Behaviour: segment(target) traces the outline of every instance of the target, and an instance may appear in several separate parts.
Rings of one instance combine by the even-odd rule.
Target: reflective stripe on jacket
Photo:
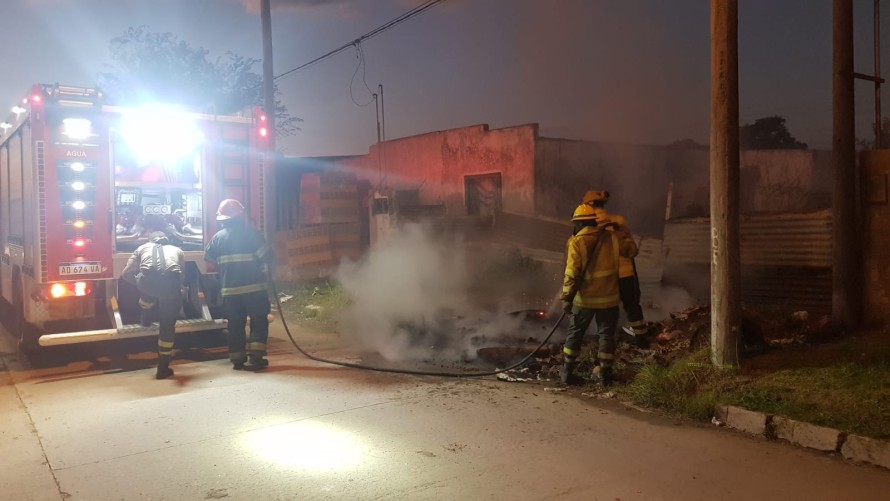
[[[232,225],[221,230],[213,236],[205,251],[204,260],[216,265],[219,271],[223,297],[262,291],[267,289],[266,275],[263,271],[263,265],[274,266],[275,260],[273,252],[261,234],[247,225]]]

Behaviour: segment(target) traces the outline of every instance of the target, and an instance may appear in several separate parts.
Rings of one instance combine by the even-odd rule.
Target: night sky
[[[709,107],[709,0],[449,0],[363,43],[365,65],[349,88],[359,60],[352,48],[277,82],[292,113],[304,119],[301,133],[279,141],[279,148],[290,155],[339,155],[364,153],[376,139],[375,106],[360,107],[370,99],[364,81],[373,91],[383,84],[387,138],[392,138],[482,123],[494,128],[536,122],[545,136],[664,145],[684,137],[707,143]],[[0,101],[12,106],[36,82],[91,86],[108,59],[108,42],[131,26],[147,25],[152,31],[168,31],[217,55],[230,51],[257,58],[263,53],[257,0],[11,0],[3,3],[0,25],[4,43]],[[740,117],[743,124],[767,115],[785,115],[791,133],[812,147],[828,149],[831,137],[831,0],[740,0]],[[272,0],[276,76],[356,38],[421,3],[417,0]],[[871,0],[855,0],[856,71],[873,73]],[[873,84],[861,81],[856,85],[857,136],[872,138]],[[889,22],[883,21],[884,41],[890,40]],[[890,74],[886,62],[890,49],[883,43],[885,73]],[[890,100],[884,90],[885,110],[890,116]],[[882,19],[890,17],[890,5],[885,5]]]

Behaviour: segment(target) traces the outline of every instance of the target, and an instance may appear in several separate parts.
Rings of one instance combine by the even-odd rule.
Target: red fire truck
[[[264,184],[272,167],[267,148],[269,134],[262,109],[231,116],[190,113],[170,106],[150,105],[128,108],[105,105],[100,90],[56,85],[35,85],[0,125],[0,295],[4,323],[23,348],[155,335],[158,328],[138,325],[138,293],[132,285],[118,279],[129,255],[155,231],[164,231],[185,251],[186,263],[182,315],[176,326],[177,333],[224,329],[225,321],[218,318],[219,289],[215,274],[203,261],[203,247],[216,230],[215,211],[221,199],[235,198],[243,202],[254,225],[262,231],[264,223]]]

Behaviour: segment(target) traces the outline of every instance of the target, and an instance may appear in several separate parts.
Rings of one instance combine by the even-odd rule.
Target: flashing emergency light
[[[159,105],[150,105],[125,112],[121,124],[121,135],[141,164],[146,164],[153,161],[169,164],[192,155],[203,141],[203,136],[197,126],[189,115],[174,107]]]
[[[84,183],[80,181],[76,181],[76,182],[71,183],[71,188],[76,191],[81,191],[85,189],[85,183]]]
[[[41,96],[36,94],[31,97],[31,101],[34,102],[40,102],[42,98],[41,97]]]
[[[70,164],[70,167],[73,171],[78,172],[82,172],[85,170],[85,166],[86,165],[81,162],[74,162]]]
[[[85,221],[81,220],[77,220],[72,223],[73,227],[77,229],[81,229],[85,227],[86,225]]]
[[[77,210],[81,210],[85,209],[86,205],[85,201],[77,200],[71,203],[71,205],[73,209]]]
[[[62,133],[70,139],[81,140],[89,138],[92,134],[92,125],[90,120],[82,118],[67,118],[62,120],[62,124],[63,128]]]
[[[61,297],[65,295],[67,291],[66,287],[63,284],[57,283],[52,285],[50,289],[50,293],[53,298],[57,298]]]
[[[86,244],[85,240],[81,239],[76,239],[73,241],[73,245],[78,248],[83,248]]]
[[[259,129],[259,132],[262,137],[266,137],[268,135],[268,131],[267,128],[263,127]]]

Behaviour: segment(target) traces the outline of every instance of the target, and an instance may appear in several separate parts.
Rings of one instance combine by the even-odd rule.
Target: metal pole
[[[275,232],[278,226],[277,217],[278,213],[277,206],[274,159],[276,150],[275,143],[276,132],[275,127],[275,96],[273,64],[271,20],[271,13],[270,0],[261,0],[261,15],[263,46],[263,67],[264,107],[266,114],[268,127],[268,150],[265,154],[266,158],[264,165],[266,169],[264,176],[265,209],[264,214],[266,223],[265,228],[266,239],[270,242],[274,242]]]
[[[738,50],[738,0],[711,0],[711,119],[710,152],[711,288],[711,361],[717,367],[733,367],[738,365],[738,343],[741,333],[739,207],[739,137]]]
[[[876,136],[875,145],[875,149],[881,149],[883,132],[882,122],[881,99],[881,72],[880,49],[880,0],[874,0],[873,28],[874,32],[874,75],[875,79],[874,84],[875,116],[875,132]]]
[[[386,140],[385,125],[385,111],[383,95],[383,88],[382,84],[378,84],[380,101],[380,121],[382,125],[382,140],[380,148],[381,148],[382,161],[381,165],[383,166],[384,173],[385,171],[385,164],[386,160],[385,149]]]
[[[832,321],[839,328],[854,328],[859,322],[858,288],[861,281],[858,276],[859,241],[860,237],[857,230],[856,201],[854,83],[853,0],[833,0],[833,139],[832,160],[834,168],[833,213],[832,225],[833,235],[833,266]]]

